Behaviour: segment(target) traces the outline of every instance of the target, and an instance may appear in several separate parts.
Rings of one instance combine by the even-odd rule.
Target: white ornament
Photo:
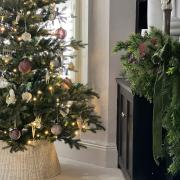
[[[2,77],[0,77],[0,89],[7,88],[9,86],[9,82],[7,81],[8,80]]]
[[[9,95],[7,95],[6,100],[7,105],[9,106],[11,104],[15,104],[16,102],[15,94],[13,89],[10,89],[9,91]]]
[[[27,102],[25,103],[28,103],[32,98],[32,94],[28,92],[26,92],[22,94],[22,99]]]
[[[48,70],[47,69],[45,79],[47,84],[49,84],[50,79],[50,75]]]
[[[21,39],[24,41],[31,41],[31,34],[26,32],[25,32],[21,35]]]

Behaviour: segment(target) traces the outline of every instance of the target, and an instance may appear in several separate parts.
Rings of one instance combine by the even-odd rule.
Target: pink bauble
[[[63,38],[64,40],[67,35],[67,31],[61,27],[59,28],[55,31],[55,36],[58,38],[63,40]]]
[[[25,74],[31,72],[32,68],[32,66],[31,62],[27,59],[23,59],[19,64],[18,68],[20,72]]]
[[[51,129],[51,133],[57,136],[61,134],[62,130],[62,127],[58,124],[56,124],[52,126]]]
[[[11,131],[10,129],[9,136],[12,140],[16,140],[20,139],[21,135],[21,132],[17,129],[12,129]]]

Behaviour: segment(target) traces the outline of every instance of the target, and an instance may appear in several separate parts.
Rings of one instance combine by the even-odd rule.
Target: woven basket
[[[59,174],[60,174],[60,166],[54,144],[52,144],[46,141],[40,141],[35,143],[33,147],[29,146],[28,145],[28,150],[24,152],[11,153],[10,154],[9,149],[3,149],[1,148],[6,146],[8,145],[4,142],[0,141],[0,180],[42,180],[49,179],[55,177]]]

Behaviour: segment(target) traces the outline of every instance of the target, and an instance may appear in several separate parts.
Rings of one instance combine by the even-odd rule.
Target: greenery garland
[[[116,52],[123,50],[125,50],[124,54],[121,58],[124,70],[131,84],[132,91],[136,94],[143,96],[153,103],[154,108],[153,117],[153,148],[154,158],[157,163],[159,162],[159,158],[162,158],[168,155],[171,159],[171,163],[168,170],[173,174],[177,173],[180,169],[180,100],[179,102],[180,94],[180,43],[174,40],[169,36],[154,28],[152,28],[150,32],[142,36],[139,34],[135,34],[131,35],[128,41],[124,42],[118,42],[114,50]],[[166,137],[162,139],[162,130],[164,127],[166,131]]]

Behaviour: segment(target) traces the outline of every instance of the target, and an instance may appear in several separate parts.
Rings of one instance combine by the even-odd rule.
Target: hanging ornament
[[[6,55],[2,57],[2,60],[7,64],[12,60],[12,56],[8,55]]]
[[[27,28],[26,17],[24,21],[25,21],[25,32],[21,35],[21,39],[24,41],[31,41],[32,40],[31,35],[31,34],[27,32]]]
[[[68,101],[66,105],[66,107],[70,108],[73,104],[75,102],[73,101]]]
[[[57,124],[56,124],[52,126],[51,129],[51,133],[57,136],[61,134],[62,130],[62,129],[61,125]]]
[[[6,80],[8,79],[3,78],[5,77],[0,77],[0,89],[8,88],[7,87],[11,84]]]
[[[49,13],[50,11],[49,20],[53,20],[51,21],[55,20],[56,16],[56,3],[52,3],[51,5],[50,3]]]
[[[31,102],[32,96],[32,94],[28,92],[26,92],[22,94],[22,98],[24,102],[25,100],[27,104],[30,100]]]
[[[18,24],[20,20],[22,15],[23,15],[22,11],[18,12],[17,13],[16,19],[14,24]]]
[[[31,41],[32,39],[31,38],[31,34],[27,32],[25,32],[21,35],[21,39],[24,41]]]
[[[25,58],[19,63],[19,64],[18,68],[20,72],[25,74],[31,72],[32,68],[31,60],[30,62],[29,59]]]
[[[50,61],[50,68],[52,69],[56,68],[55,69],[59,67],[60,67],[60,62],[57,60],[54,60]]]
[[[21,135],[21,131],[16,128],[12,129],[10,129],[9,134],[9,136],[11,139],[16,141],[20,139]]]
[[[2,60],[7,64],[8,63],[12,60],[12,56],[13,52],[12,50],[7,48],[3,48],[2,56]]]
[[[75,66],[72,62],[68,64],[68,70],[76,72],[78,71],[75,69]]]
[[[67,90],[71,88],[72,86],[72,81],[68,78],[64,78],[66,79],[63,79],[61,83],[60,84],[60,85],[62,88]]]
[[[34,140],[35,137],[36,129],[40,129],[41,127],[41,122],[42,120],[40,116],[38,116],[34,119],[36,120],[31,123],[28,125],[32,127],[32,136]]]
[[[50,75],[48,70],[46,70],[45,81],[46,79],[46,84],[49,84],[50,79]]]
[[[15,94],[13,89],[10,89],[9,91],[9,95],[6,96],[6,103],[9,107],[10,104],[15,104],[16,102]]]
[[[63,38],[64,40],[67,35],[67,31],[61,27],[59,28],[55,31],[55,36],[58,38],[63,40]]]

